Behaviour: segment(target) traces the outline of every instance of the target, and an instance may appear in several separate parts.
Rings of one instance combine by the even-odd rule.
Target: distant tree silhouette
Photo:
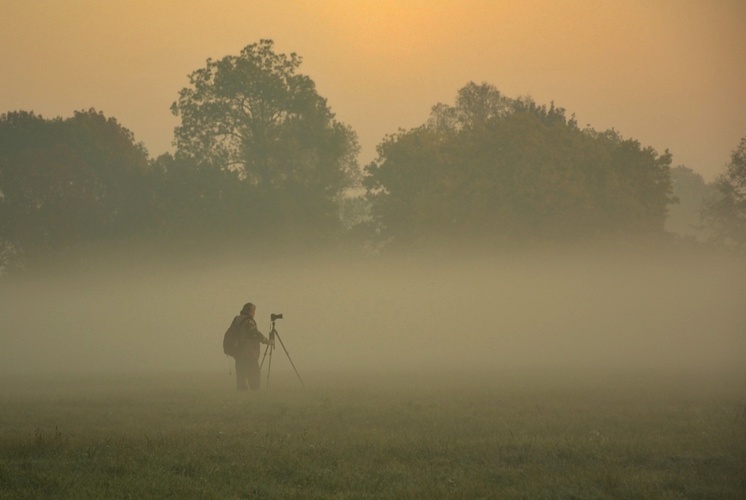
[[[707,202],[716,194],[715,184],[706,182],[703,177],[686,166],[681,165],[671,169],[672,192],[675,199],[669,209],[666,225],[667,230],[681,237],[690,239],[694,241],[703,242],[712,236],[712,230],[708,226],[704,213]]]
[[[715,182],[717,193],[708,203],[705,214],[707,219],[716,233],[715,238],[721,243],[746,249],[746,137],[742,137],[735,151],[731,152],[731,157],[724,173],[719,176]]]
[[[5,113],[0,118],[0,239],[17,251],[45,254],[75,242],[113,237],[139,230],[147,220],[150,210],[150,199],[147,187],[148,163],[147,152],[142,144],[135,142],[133,134],[114,120],[92,109],[76,112],[71,118],[47,120],[31,112],[20,111]]]
[[[359,176],[357,165],[358,144],[356,134],[347,126],[335,120],[326,100],[317,93],[314,83],[308,76],[296,73],[302,62],[298,54],[277,54],[270,39],[244,47],[238,56],[227,56],[219,60],[208,59],[206,66],[190,74],[190,85],[180,91],[178,100],[172,105],[172,112],[182,119],[175,131],[176,159],[186,158],[201,166],[235,173],[235,179],[244,187],[234,193],[248,199],[234,202],[249,229],[308,238],[324,237],[340,230],[339,201],[344,190],[354,184]]]
[[[566,118],[563,108],[541,106],[528,99],[511,99],[504,96],[492,85],[470,83],[459,91],[454,106],[439,104],[434,106],[429,120],[424,125],[388,136],[378,147],[378,158],[366,168],[365,184],[374,220],[378,223],[383,237],[400,242],[438,239],[470,242],[525,239],[561,240],[610,234],[645,235],[662,233],[671,191],[669,172],[671,158],[668,152],[661,155],[633,140],[623,138],[615,131],[598,132],[591,129],[579,129],[573,118]]]

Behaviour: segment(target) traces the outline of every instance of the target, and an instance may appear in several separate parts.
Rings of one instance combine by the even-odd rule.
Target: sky
[[[235,55],[245,46],[265,38],[274,39],[276,52],[299,54],[304,59],[300,71],[313,79],[338,119],[357,131],[362,148],[361,164],[374,160],[376,147],[386,135],[423,124],[435,103],[453,103],[458,90],[470,81],[492,83],[507,97],[530,96],[541,105],[553,102],[575,116],[579,124],[601,130],[612,128],[662,153],[667,148],[673,155],[673,165],[687,165],[711,182],[723,169],[746,131],[746,4],[740,0],[408,0],[220,0],[117,0],[0,0],[4,28],[0,33],[0,112],[31,110],[47,118],[71,116],[75,110],[95,108],[130,129],[154,157],[172,150],[173,129],[179,123],[169,110],[192,72],[204,66],[207,59]]]

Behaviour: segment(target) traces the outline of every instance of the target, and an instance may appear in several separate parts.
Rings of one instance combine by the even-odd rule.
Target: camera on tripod
[[[271,317],[271,321],[275,322],[274,321],[279,319],[283,319],[283,313],[277,314],[272,313],[270,317]]]

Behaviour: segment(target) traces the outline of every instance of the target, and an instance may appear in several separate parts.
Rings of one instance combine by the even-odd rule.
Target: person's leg
[[[260,377],[261,377],[259,365],[257,360],[253,359],[249,361],[248,370],[248,378],[249,384],[252,390],[256,391],[260,389]]]
[[[237,390],[242,391],[246,391],[248,387],[247,386],[248,371],[247,363],[247,359],[237,358],[236,357],[235,362],[236,382]]]

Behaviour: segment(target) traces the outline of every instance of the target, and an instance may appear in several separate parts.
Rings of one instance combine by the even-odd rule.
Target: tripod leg
[[[265,351],[260,364],[259,367],[260,367],[260,371],[263,366],[265,359],[270,348],[270,345],[267,345],[265,349]]]
[[[278,332],[275,331],[275,334],[281,345],[293,368],[302,386],[305,387],[301,377],[292,360],[287,349],[286,348]]]
[[[266,388],[268,389],[269,387],[269,382],[271,369],[272,357],[272,353],[273,349],[272,347],[268,345],[269,351],[269,358],[267,376]]]

